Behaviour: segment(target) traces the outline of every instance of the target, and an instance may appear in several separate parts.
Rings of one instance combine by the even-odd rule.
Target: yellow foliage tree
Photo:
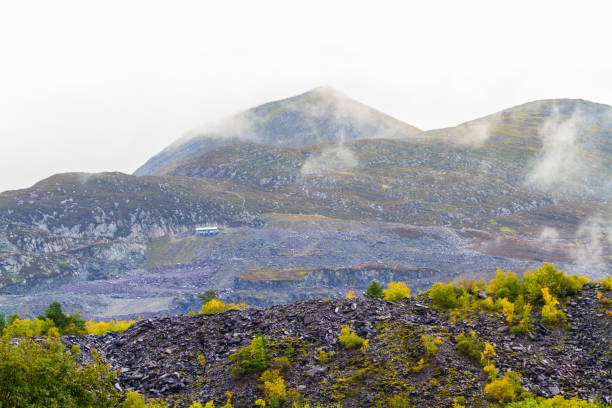
[[[521,378],[519,374],[509,371],[505,373],[504,378],[494,380],[485,386],[484,391],[485,395],[490,399],[502,402],[508,402],[513,401],[522,390],[520,383],[521,383]]]
[[[125,321],[118,321],[112,320],[108,322],[100,321],[95,323],[92,319],[86,322],[86,327],[88,334],[93,334],[98,335],[103,334],[109,332],[123,332],[128,329],[131,325],[135,324],[135,320]]]
[[[561,322],[566,320],[565,313],[561,310],[559,310],[555,307],[560,304],[557,299],[549,293],[549,289],[546,287],[541,289],[543,299],[545,303],[542,309],[542,324],[550,328],[555,327]]]
[[[128,391],[126,395],[126,400],[119,406],[122,408],[167,408],[167,404],[163,400],[159,399],[151,399],[147,401],[143,396],[136,392]]]
[[[52,330],[51,329],[55,327],[53,321],[47,318],[43,319],[35,318],[35,320],[15,318],[2,332],[3,338],[7,339],[19,337],[35,337],[47,334],[49,330],[51,331],[50,336],[56,337],[59,332],[58,330]]]
[[[349,349],[353,349],[360,348],[364,352],[368,350],[369,344],[368,340],[362,338],[353,333],[348,325],[343,325],[341,329],[341,334],[339,335],[339,339],[340,343],[344,345],[345,348]]]
[[[247,305],[243,303],[239,304],[231,303],[226,303],[218,299],[214,298],[207,302],[202,305],[202,309],[199,312],[199,314],[206,314],[221,313],[225,312],[229,310],[235,310],[246,309]]]
[[[280,370],[265,370],[262,374],[259,380],[262,384],[265,400],[268,405],[273,408],[278,408],[282,402],[286,399],[286,388],[283,377],[280,374]]]
[[[410,298],[410,290],[407,286],[405,282],[389,282],[389,289],[383,289],[384,299],[388,301],[392,301],[401,299],[406,298]]]
[[[514,304],[507,299],[508,298],[505,298],[501,299],[502,312],[505,316],[508,323],[512,323],[514,319]]]

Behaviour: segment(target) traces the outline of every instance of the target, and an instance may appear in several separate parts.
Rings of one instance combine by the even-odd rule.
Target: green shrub
[[[510,271],[504,273],[501,269],[497,269],[495,278],[491,280],[487,288],[488,292],[495,294],[497,298],[507,298],[513,302],[519,294],[520,288],[520,284],[516,274]]]
[[[436,306],[447,309],[457,308],[465,305],[465,299],[469,296],[464,288],[452,284],[434,283],[433,287],[427,293]]]
[[[51,407],[80,408],[98,408],[115,407],[118,397],[118,393],[113,386],[118,372],[110,370],[110,366],[103,364],[96,351],[92,350],[92,362],[84,367],[78,365],[71,354],[59,340],[52,338],[36,341],[24,338],[18,342],[0,341],[0,407]],[[74,347],[73,353],[78,353],[78,348]]]
[[[120,406],[120,408],[167,408],[169,405],[160,399],[153,399],[147,400],[137,392],[127,391],[126,398],[124,402]]]
[[[477,293],[481,291],[486,290],[487,284],[483,281],[482,280],[476,281],[473,279],[462,279],[457,282],[458,286],[460,286],[464,288],[468,293]]]
[[[608,277],[605,279],[601,280],[598,282],[601,286],[602,289],[606,291],[612,291],[612,277]]]
[[[376,281],[372,281],[372,282],[368,288],[364,296],[370,298],[381,298],[381,300],[384,296],[383,290],[383,286],[379,285]]]
[[[518,323],[510,328],[510,332],[513,334],[527,334],[531,329],[533,322],[531,318],[531,314],[532,306],[529,304],[520,304],[519,301],[523,296],[519,296],[515,305],[515,310],[520,308],[521,318]]]
[[[542,288],[548,288],[552,296],[559,298],[563,298],[570,295],[575,295],[582,289],[583,283],[580,277],[574,275],[570,276],[566,276],[563,270],[559,271],[552,264],[544,263],[543,266],[535,270],[526,271],[523,280],[521,291],[528,302],[533,304],[538,303],[543,303]]]
[[[456,348],[458,352],[466,357],[470,360],[475,363],[479,363],[481,358],[481,354],[484,349],[484,343],[481,342],[476,338],[475,333],[471,332],[468,336],[463,332],[455,337],[456,343]]]
[[[7,319],[7,326],[8,326],[17,319],[18,319],[21,317],[17,314],[10,314]]]
[[[539,399],[529,398],[523,401],[510,403],[505,408],[602,408],[605,406],[596,402],[590,402],[576,398],[566,399],[563,397],[558,395],[553,398],[549,399],[537,398]]]
[[[437,352],[437,347],[432,336],[425,334],[421,336],[422,343],[426,350],[426,355],[428,356],[432,356],[436,354]]]
[[[412,407],[409,401],[409,398],[401,395],[395,395],[387,399],[387,406],[390,408],[410,408]]]
[[[0,313],[0,333],[1,335],[3,330],[6,326],[6,322],[4,314]]]
[[[317,360],[319,364],[323,365],[328,364],[331,360],[333,356],[333,352],[320,351],[318,355],[317,356]]]
[[[478,300],[477,305],[480,309],[492,312],[500,313],[503,309],[503,305],[500,299],[493,300],[492,296],[487,298],[483,300]]]
[[[231,375],[236,379],[242,378],[260,373],[269,367],[267,345],[266,341],[262,335],[258,335],[252,340],[250,345],[242,348],[236,353],[230,355],[230,360],[234,362],[234,366],[231,371]]]
[[[46,319],[42,320],[38,318],[33,320],[27,319],[21,319],[17,318],[11,322],[11,324],[3,330],[3,339],[18,338],[25,338],[41,336],[46,334],[50,329],[55,327],[53,323],[50,319]]]
[[[339,341],[345,348],[350,349],[355,349],[360,348],[364,351],[368,349],[369,344],[368,341],[360,337],[353,333],[348,325],[343,325],[341,329],[341,333],[339,336]]]

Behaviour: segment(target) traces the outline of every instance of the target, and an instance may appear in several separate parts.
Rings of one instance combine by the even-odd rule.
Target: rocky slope
[[[194,400],[205,402],[211,399],[222,401],[226,391],[232,391],[234,406],[249,406],[262,395],[254,379],[235,380],[229,375],[233,364],[228,357],[260,333],[264,335],[274,356],[286,356],[291,364],[282,371],[288,389],[294,389],[304,398],[327,405],[338,402],[345,408],[377,406],[393,395],[402,395],[414,406],[451,407],[453,397],[464,396],[468,407],[487,407],[482,390],[488,381],[481,367],[456,352],[455,335],[473,330],[479,340],[493,345],[496,351],[495,364],[501,373],[510,370],[521,374],[523,388],[537,396],[549,397],[558,394],[612,403],[612,320],[599,311],[600,305],[596,297],[597,288],[587,285],[579,295],[570,299],[564,307],[570,328],[550,330],[538,324],[527,337],[509,334],[503,315],[475,312],[457,318],[452,313],[434,308],[425,295],[392,303],[374,299],[321,299],[261,309],[256,308],[213,315],[185,316],[140,321],[122,334],[63,338],[68,345],[80,344],[86,358],[92,347],[100,350],[111,365],[121,371],[116,388],[137,390],[149,396],[161,397],[184,406]],[[338,341],[341,326],[346,324],[370,343],[367,351],[345,349]],[[440,337],[442,341],[434,355],[427,357],[421,338],[423,334]]]
[[[190,230],[196,225],[212,222],[234,225],[245,225],[257,223],[256,219],[242,209],[242,200],[234,195],[213,190],[205,183],[197,180],[174,178],[169,182],[166,178],[151,177],[141,178],[119,173],[85,174],[81,172],[51,176],[28,189],[0,193],[0,290],[17,290],[73,279],[95,279],[106,278],[137,267],[145,261],[146,244],[155,237]]]

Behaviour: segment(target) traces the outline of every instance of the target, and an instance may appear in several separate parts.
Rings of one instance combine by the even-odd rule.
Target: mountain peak
[[[337,142],[367,138],[396,138],[416,135],[420,130],[357,101],[328,86],[321,86],[292,97],[263,104],[238,114],[214,126],[209,126],[180,139],[152,158],[135,172],[135,175],[166,175],[178,166],[212,149],[234,143],[247,141],[276,146],[300,147],[329,142]]]

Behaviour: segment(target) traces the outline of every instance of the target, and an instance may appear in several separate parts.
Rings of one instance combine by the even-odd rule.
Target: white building
[[[219,228],[216,226],[208,226],[206,227],[198,227],[195,229],[196,235],[206,236],[217,235],[219,232]]]

